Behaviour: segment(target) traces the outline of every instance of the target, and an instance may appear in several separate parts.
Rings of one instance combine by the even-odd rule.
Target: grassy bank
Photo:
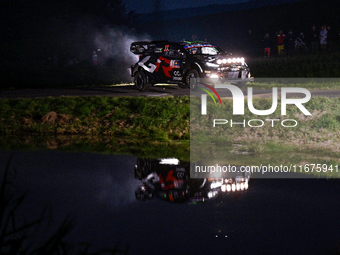
[[[281,115],[280,100],[275,112],[268,116],[259,116],[252,114],[245,106],[245,115],[233,116],[232,109],[232,100],[222,100],[223,106],[215,106],[208,101],[209,115],[203,116],[200,113],[200,101],[192,100],[191,105],[192,110],[191,114],[191,145],[197,151],[191,155],[201,159],[204,155],[208,159],[210,154],[215,156],[220,155],[221,160],[226,161],[238,162],[236,164],[248,162],[253,163],[265,162],[274,164],[291,163],[300,163],[307,160],[307,162],[326,162],[339,163],[340,141],[340,99],[334,98],[317,97],[312,99],[304,105],[309,110],[312,115],[306,117],[296,106],[288,106],[286,116]],[[269,109],[272,104],[271,99],[257,99],[253,101],[255,109]],[[213,119],[226,119],[229,123],[213,126]],[[245,124],[235,124],[231,126],[230,121]],[[283,127],[282,120],[285,126],[296,126],[294,127]],[[265,119],[275,119],[275,121],[268,121]],[[287,121],[292,118],[295,121]]]
[[[242,164],[270,163],[274,164],[293,163],[297,164],[302,162],[335,164],[339,162],[340,142],[340,99],[319,97],[311,99],[305,106],[313,115],[305,116],[295,106],[288,106],[286,116],[281,115],[279,102],[277,110],[270,116],[254,116],[246,109],[244,116],[232,116],[232,100],[223,99],[223,106],[213,107],[208,100],[208,108],[216,110],[210,118],[206,119],[200,115],[200,111],[192,113],[190,126],[190,97],[143,98],[127,97],[60,97],[58,98],[21,99],[0,99],[0,130],[1,136],[0,143],[1,149],[11,149],[15,148],[26,149],[60,149],[70,151],[88,151],[104,153],[132,154],[137,156],[160,157],[177,157],[183,160],[189,160],[190,139],[207,144],[209,148],[192,146],[192,150],[198,150],[197,155],[204,155],[209,157],[209,152],[213,151],[211,144],[223,149],[215,152],[226,162],[233,164]],[[241,122],[245,119],[247,126],[237,125],[231,128],[227,125],[220,125],[213,129],[211,122],[213,118],[221,118]],[[270,99],[254,99],[254,108],[259,109],[269,109],[272,103]],[[262,119],[264,124],[261,128],[251,127],[247,124],[250,119]],[[297,121],[296,127],[282,127],[281,122],[286,119],[293,119]],[[200,101],[192,100],[192,108],[200,109]],[[274,128],[266,119],[276,119]],[[254,126],[262,124],[259,122],[251,122]],[[287,126],[295,123],[285,122]]]
[[[277,88],[288,87],[294,87],[305,88],[309,90],[340,90],[340,78],[255,78],[254,82],[247,83],[247,87],[251,87],[255,89],[271,89],[275,87]]]
[[[174,98],[172,97],[161,98],[127,97],[60,97],[58,98],[22,99],[2,99],[0,102],[0,133],[7,134],[43,134],[66,135],[83,135],[124,136],[130,138],[143,138],[166,141],[175,140],[189,140],[189,97]]]
[[[261,57],[248,59],[247,61],[248,64],[251,69],[251,72],[254,77],[261,78],[273,78],[277,77],[294,78],[336,78],[340,77],[340,52],[336,51],[334,52],[321,54],[310,54],[290,56],[278,57],[278,56],[267,58]]]

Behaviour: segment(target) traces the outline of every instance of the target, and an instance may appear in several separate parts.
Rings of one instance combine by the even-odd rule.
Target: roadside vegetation
[[[292,165],[321,164],[333,165],[334,172],[324,173],[340,177],[340,169],[337,173],[334,167],[340,163],[339,157],[340,149],[340,98],[313,97],[305,106],[312,115],[306,116],[296,107],[292,105],[287,105],[287,112],[285,116],[281,115],[280,99],[278,102],[278,106],[275,112],[268,116],[260,116],[252,114],[245,106],[245,115],[233,115],[232,100],[222,99],[223,106],[214,106],[212,102],[208,102],[209,115],[203,116],[200,112],[200,99],[191,99],[191,160],[214,164],[218,163],[241,165],[259,165],[263,164],[280,165]],[[253,104],[256,109],[269,109],[272,105],[272,99],[254,99]],[[213,127],[213,119],[224,119],[229,122],[225,124],[217,124]],[[243,124],[231,124],[231,122]]]
[[[296,146],[295,150],[299,150],[303,151],[307,149],[311,150],[327,148],[328,153],[339,153],[340,149],[340,99],[336,98],[314,97],[304,105],[312,115],[306,116],[294,105],[287,105],[287,115],[281,115],[280,99],[276,111],[272,114],[268,116],[259,116],[252,114],[245,106],[245,115],[232,115],[232,100],[222,99],[223,106],[219,107],[213,107],[208,101],[209,117],[202,116],[198,110],[192,110],[191,134],[191,138],[195,137],[201,140],[208,139],[213,142],[232,143],[245,143],[245,141],[250,143],[249,151],[258,152],[277,150],[281,146],[273,147],[272,142],[280,144],[287,149]],[[253,102],[255,109],[269,109],[272,105],[272,99],[255,99]],[[213,125],[213,119],[220,119],[223,115],[229,122],[226,124],[216,124],[216,128],[211,128]],[[191,104],[194,109],[198,109],[199,100],[192,100]],[[245,120],[245,124],[235,124],[231,127],[230,121],[241,123]],[[275,121],[267,121],[267,119],[275,119]]]
[[[340,63],[339,59],[340,53],[339,51],[335,51],[331,53],[307,54],[300,54],[292,56],[285,56],[281,57],[277,56],[265,58],[263,57],[252,58],[247,61],[247,63],[251,68],[251,72],[254,77],[261,78],[283,78],[281,77],[290,78],[340,78]]]
[[[0,102],[1,106],[0,115],[0,132],[4,134],[38,134],[71,135],[86,135],[123,136],[133,139],[140,139],[147,138],[151,140],[171,141],[172,140],[188,140],[190,127],[189,122],[189,97],[173,98],[174,97],[158,98],[132,97],[60,97],[56,98],[16,99],[2,99]]]
[[[208,142],[223,146],[229,156],[224,156],[230,163],[243,162],[247,161],[252,162],[267,159],[273,163],[273,156],[278,164],[283,159],[295,157],[298,164],[304,158],[319,159],[337,162],[340,149],[340,99],[320,97],[312,98],[305,106],[313,115],[305,117],[297,107],[287,106],[287,116],[280,116],[280,100],[277,109],[272,115],[264,117],[251,115],[246,106],[245,116],[232,116],[232,100],[223,99],[223,107],[213,107],[208,100],[208,108],[216,110],[209,119],[203,118],[199,112],[191,112],[191,126],[190,122],[190,97],[182,97],[149,98],[141,97],[59,97],[53,98],[19,99],[0,99],[0,119],[1,147],[6,149],[19,148],[27,149],[31,148],[40,149],[44,148],[74,151],[89,151],[105,153],[133,154],[138,156],[175,157],[185,160],[190,159],[189,152],[190,139],[204,143]],[[211,128],[213,118],[221,118],[220,116],[239,122],[246,120],[246,127],[242,125],[219,125],[215,128]],[[259,109],[269,109],[272,104],[271,99],[254,99],[254,108]],[[249,119],[263,119],[264,124],[261,128],[251,127],[247,124]],[[297,121],[297,127],[282,127],[281,122],[285,119],[293,119]],[[199,109],[199,101],[192,100],[191,104],[193,109]],[[272,123],[264,119],[278,119],[272,128]],[[259,122],[251,122],[254,126],[262,124]],[[286,122],[285,125],[294,125],[294,122]]]
[[[145,157],[177,157],[189,161],[190,122],[189,97],[148,98],[144,97],[60,97],[56,98],[16,99],[0,99],[0,148],[8,150],[13,149],[56,149],[68,151],[86,151],[102,153],[129,154]]]

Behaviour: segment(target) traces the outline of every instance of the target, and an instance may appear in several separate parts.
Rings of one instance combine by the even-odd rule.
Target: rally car
[[[131,66],[131,72],[136,88],[140,91],[148,91],[155,83],[165,83],[176,84],[182,88],[194,88],[199,78],[211,79],[215,83],[228,82],[236,85],[242,88],[248,81],[252,81],[249,68],[243,57],[234,57],[231,53],[227,53],[211,43],[197,41],[193,42],[186,42],[152,41],[141,41],[139,42],[133,42],[130,47],[130,51],[139,56],[138,62]]]
[[[190,177],[190,163],[178,160],[177,158],[160,158],[154,159],[138,158],[135,167],[135,178],[141,181],[141,183],[135,191],[135,196],[137,200],[142,201],[148,200],[157,197],[170,202],[180,203],[187,202],[193,204],[211,199],[217,196],[223,184],[223,179],[191,178]]]

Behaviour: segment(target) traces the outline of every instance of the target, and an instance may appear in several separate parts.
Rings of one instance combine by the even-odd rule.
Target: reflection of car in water
[[[244,58],[238,57],[232,57],[230,53],[226,53],[215,45],[205,42],[196,41],[194,42],[186,42],[152,41],[142,41],[138,42],[133,42],[130,47],[130,51],[139,56],[139,61],[131,66],[131,74],[134,79],[135,86],[141,91],[148,91],[155,83],[164,83],[177,84],[182,88],[195,87],[195,81],[199,78],[212,79],[219,82],[228,82],[236,84],[240,87],[243,87],[247,81],[251,81],[250,70],[245,62]]]
[[[177,203],[185,202],[189,202],[193,204],[197,202],[202,202],[215,197],[221,192],[237,192],[249,189],[248,188],[248,183],[250,176],[242,175],[226,178],[190,178],[190,163],[181,161],[175,158],[152,159],[138,158],[135,167],[135,178],[142,182],[135,192],[136,199],[143,201],[157,197],[169,201]]]

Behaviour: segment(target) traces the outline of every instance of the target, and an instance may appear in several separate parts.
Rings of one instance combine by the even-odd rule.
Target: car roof
[[[185,49],[187,49],[199,47],[216,47],[216,46],[209,43],[210,42],[196,41],[186,41],[181,43]]]

